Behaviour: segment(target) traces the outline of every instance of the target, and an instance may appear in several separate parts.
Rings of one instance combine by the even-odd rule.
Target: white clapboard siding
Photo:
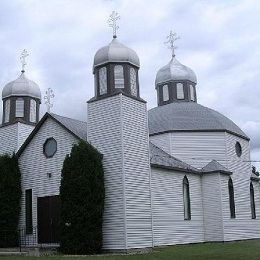
[[[229,201],[228,186],[228,177],[222,176],[221,180],[222,196],[223,219],[224,227],[224,237],[225,241],[254,238],[260,238],[260,225],[259,204],[260,206],[259,196],[257,192],[255,192],[256,202],[256,211],[258,215],[256,219],[251,219],[250,194],[250,181],[251,171],[250,154],[250,150],[249,142],[243,139],[227,133],[226,135],[227,145],[227,151],[228,169],[233,172],[232,177],[234,189],[235,204],[236,212],[236,219],[230,219]],[[237,141],[241,143],[242,149],[242,155],[240,158],[236,155],[235,146]],[[255,183],[253,187],[256,187]]]
[[[178,158],[195,167],[200,168],[204,167],[207,164],[214,159],[216,160],[225,166],[226,162],[226,155],[225,132],[172,132],[150,137],[151,141],[165,151]]]
[[[61,171],[66,155],[70,153],[73,144],[77,143],[78,139],[66,130],[51,118],[48,118],[43,124],[39,130],[20,156],[19,161],[22,179],[22,193],[21,204],[20,227],[21,229],[25,228],[25,189],[32,189],[33,203],[32,207],[33,209],[33,227],[37,226],[37,198],[40,197],[59,195],[59,191],[61,176]],[[43,145],[47,139],[53,137],[57,142],[57,153],[51,158],[46,158],[43,152]],[[48,177],[47,173],[51,173],[51,178]]]
[[[205,237],[205,241],[224,241],[223,228],[222,205],[221,196],[221,192],[220,173],[212,173],[210,174],[206,174],[202,176],[202,195],[203,201],[204,217]]]
[[[103,221],[103,249],[126,249],[125,228],[125,215],[124,200],[123,177],[122,173],[123,159],[122,155],[123,147],[122,141],[121,102],[121,97],[117,96],[116,96],[90,103],[88,105],[88,141],[100,151],[103,155],[103,160],[105,187],[105,205]]]
[[[34,128],[35,127],[31,125],[25,124],[18,122],[18,144],[17,151],[20,147],[25,141]]]
[[[127,242],[127,248],[152,247],[152,225],[150,183],[150,170],[149,147],[148,134],[147,111],[146,104],[131,98],[122,95],[122,123],[123,145],[124,170],[125,190]]]
[[[153,218],[154,244],[155,246],[166,245],[191,243],[204,242],[204,234],[203,211],[202,199],[201,178],[202,177],[192,174],[187,175],[189,181],[191,210],[191,220],[184,220],[183,195],[183,179],[186,174],[174,171],[170,171],[152,167],[152,198]]]
[[[146,104],[120,94],[109,98],[89,103],[88,108],[88,140],[104,155],[103,159],[103,163],[105,175],[105,186],[106,192],[103,231],[103,249],[124,249],[150,247],[152,246],[152,228],[150,186],[150,180],[147,121],[147,115]]]

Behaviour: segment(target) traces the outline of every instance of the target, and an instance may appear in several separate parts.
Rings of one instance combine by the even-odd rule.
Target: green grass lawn
[[[185,245],[171,246],[163,248],[155,248],[152,253],[140,255],[118,255],[112,256],[110,255],[78,257],[62,256],[48,256],[37,258],[39,257],[10,257],[6,256],[4,257],[0,257],[0,260],[10,259],[13,260],[21,260],[25,259],[32,260],[41,259],[46,260],[44,259],[58,260],[63,259],[74,260],[103,260],[121,260],[119,259],[128,260],[169,260],[173,259],[180,260],[206,260],[204,259],[211,260],[232,260],[251,260],[260,259],[260,240],[252,240],[250,241],[245,241],[222,243],[209,243],[203,244]]]

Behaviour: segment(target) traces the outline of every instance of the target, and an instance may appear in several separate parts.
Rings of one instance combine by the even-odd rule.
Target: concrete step
[[[5,252],[1,251],[0,254],[0,256],[24,256],[29,254],[27,252],[23,252],[9,251]]]
[[[0,248],[0,252],[20,252],[20,248],[18,247],[14,247],[10,248]]]

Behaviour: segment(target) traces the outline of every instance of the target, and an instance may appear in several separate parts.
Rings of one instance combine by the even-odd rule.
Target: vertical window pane
[[[189,183],[187,177],[185,176],[183,180],[183,195],[184,211],[184,219],[186,220],[190,220],[191,218],[190,200],[189,185]]]
[[[169,90],[168,85],[164,85],[163,88],[163,101],[168,101],[169,99]]]
[[[20,98],[16,100],[16,117],[24,117],[24,100]]]
[[[136,76],[136,72],[134,68],[130,68],[130,85],[131,93],[133,96],[137,96],[137,87]]]
[[[25,207],[26,224],[26,234],[32,234],[32,190],[30,189],[25,191],[25,203],[26,209]]]
[[[195,96],[194,89],[193,85],[190,85],[190,95],[191,101],[195,101]]]
[[[115,88],[124,88],[124,79],[123,66],[121,65],[116,65],[114,68],[114,76],[115,84]]]
[[[100,95],[106,94],[107,92],[107,72],[106,67],[103,67],[99,69],[99,91]]]
[[[36,101],[32,99],[30,101],[30,122],[36,122]]]
[[[5,123],[9,122],[10,118],[10,99],[9,99],[5,101],[5,116],[4,114],[5,118],[4,121]]]
[[[235,218],[236,217],[235,212],[235,206],[234,193],[234,189],[232,179],[230,178],[228,183],[229,195],[230,211],[230,216],[231,218]]]
[[[177,99],[184,99],[184,88],[182,83],[177,83]]]
[[[254,188],[252,182],[250,184],[250,197],[251,209],[251,213],[252,219],[255,219],[256,218],[255,203],[254,192]]]

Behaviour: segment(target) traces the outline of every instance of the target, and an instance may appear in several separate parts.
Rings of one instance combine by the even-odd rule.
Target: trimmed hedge
[[[7,155],[2,155],[4,156],[0,156],[0,247],[12,247],[17,246],[18,242],[18,226],[20,210],[21,186],[21,176],[18,163],[18,160],[15,155],[11,157]]]
[[[102,221],[104,206],[105,191],[104,188],[104,176],[102,164],[102,157],[100,153],[89,144],[81,140],[78,144],[73,146],[71,152],[72,153],[65,158],[62,171],[62,176],[60,190],[61,211],[60,234],[60,248],[63,253],[70,254],[91,254],[100,252],[102,245]]]

